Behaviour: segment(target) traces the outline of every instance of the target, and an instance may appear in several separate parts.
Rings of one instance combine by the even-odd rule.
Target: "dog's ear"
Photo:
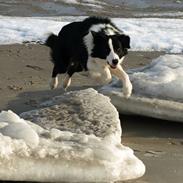
[[[124,48],[130,48],[130,37],[128,35],[122,34],[120,35],[119,36],[119,40]]]

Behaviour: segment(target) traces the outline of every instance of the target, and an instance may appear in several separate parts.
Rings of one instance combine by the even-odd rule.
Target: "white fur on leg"
[[[125,97],[128,98],[131,96],[132,90],[132,85],[130,81],[130,80],[125,84],[124,85],[123,92]]]
[[[125,72],[121,66],[122,65],[118,65],[116,69],[110,69],[111,73],[115,76],[119,78],[123,83],[123,92],[125,97],[128,98],[131,96],[132,90],[132,85],[130,81],[129,77],[126,72]]]
[[[107,65],[103,70],[103,72],[101,72],[101,78],[102,84],[109,84],[107,83],[111,82],[112,78],[111,73]]]
[[[68,75],[66,75],[66,76],[63,83],[63,87],[65,91],[66,91],[69,86],[70,86],[71,82],[71,77]]]
[[[103,71],[102,68],[100,72],[90,71],[89,70],[90,77],[94,79],[100,84],[108,84],[112,79],[112,77],[109,69],[107,66],[103,68]]]
[[[94,58],[90,57],[87,63],[87,69],[88,67],[90,77],[94,79],[99,83],[101,84],[105,84],[109,83],[112,79],[112,77],[110,71],[108,67],[108,65],[105,59]]]
[[[52,78],[50,82],[50,89],[54,89],[57,88],[58,84],[58,77],[54,77],[56,78]]]

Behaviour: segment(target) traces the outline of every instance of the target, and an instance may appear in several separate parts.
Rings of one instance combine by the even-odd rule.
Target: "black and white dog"
[[[130,97],[132,90],[132,85],[127,74],[126,74],[121,65],[125,55],[127,54],[127,49],[130,48],[130,38],[121,31],[107,18],[89,17],[82,21],[78,22],[74,22],[67,25],[63,27],[57,36],[53,34],[49,36],[45,44],[51,48],[51,55],[54,66],[52,74],[52,79],[50,85],[52,89],[56,88],[58,84],[57,74],[65,73],[66,74],[63,85],[65,89],[71,84],[71,77],[75,72],[88,71],[90,76],[99,80],[103,80],[103,83],[107,83],[111,81],[113,75],[119,78],[123,83],[123,92],[126,97]]]

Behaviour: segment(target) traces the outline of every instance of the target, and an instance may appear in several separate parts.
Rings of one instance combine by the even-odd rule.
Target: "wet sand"
[[[155,17],[183,17],[182,8],[183,10],[183,4],[182,0],[123,0],[104,0],[92,1],[80,0],[76,1],[58,0],[52,1],[54,0],[31,0],[27,1],[17,0],[10,1],[0,0],[0,15],[9,16],[46,16],[44,17],[51,16],[80,16],[85,15],[83,16],[95,15],[99,16],[122,17],[148,17],[153,15]],[[180,15],[176,13],[181,12]]]
[[[20,113],[29,110],[39,108],[39,104],[53,96],[59,95],[64,92],[61,86],[61,81],[62,77],[59,78],[60,83],[58,89],[54,90],[50,90],[48,84],[50,77],[52,68],[52,64],[49,60],[49,48],[42,45],[38,45],[26,44],[20,45],[10,45],[0,46],[0,94],[1,101],[0,104],[0,110],[5,110],[10,109],[19,114]],[[170,122],[137,116],[128,116],[120,114],[123,132],[122,142],[135,150],[135,154],[145,163],[147,169],[145,175],[140,179],[127,182],[134,183],[182,183],[183,175],[183,127],[183,123]],[[123,66],[126,69],[142,66],[148,64],[153,59],[165,53],[159,52],[130,52],[124,61]],[[91,87],[96,88],[101,87],[89,78],[80,74],[75,74],[72,78],[72,83],[68,91],[81,89]]]

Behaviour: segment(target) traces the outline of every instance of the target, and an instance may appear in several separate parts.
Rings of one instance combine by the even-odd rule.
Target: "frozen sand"
[[[19,113],[33,109],[39,108],[39,103],[49,99],[53,96],[59,95],[64,92],[61,88],[53,91],[49,90],[48,82],[52,69],[52,65],[49,61],[49,51],[46,47],[38,45],[7,45],[5,46],[0,46],[1,61],[0,64],[0,78],[1,76],[0,85],[0,99],[1,97],[0,109],[5,110],[10,109],[19,114]],[[143,160],[147,168],[146,174],[138,180],[129,182],[136,183],[152,183],[156,182],[165,183],[170,183],[174,182],[178,183],[182,183],[183,173],[182,166],[183,162],[182,150],[183,152],[183,145],[182,141],[183,137],[182,133],[183,129],[183,125],[181,124],[148,118],[133,116],[126,116],[122,115],[121,118],[123,130],[123,138],[122,142],[133,149],[135,149],[135,153],[139,158]],[[148,63],[153,59],[164,53],[159,52],[130,52],[123,64],[124,68],[127,69],[146,65]],[[77,74],[73,77],[72,87],[68,90],[75,90],[92,86],[98,87],[95,83],[86,77]],[[33,67],[26,66],[28,65],[33,66]]]

